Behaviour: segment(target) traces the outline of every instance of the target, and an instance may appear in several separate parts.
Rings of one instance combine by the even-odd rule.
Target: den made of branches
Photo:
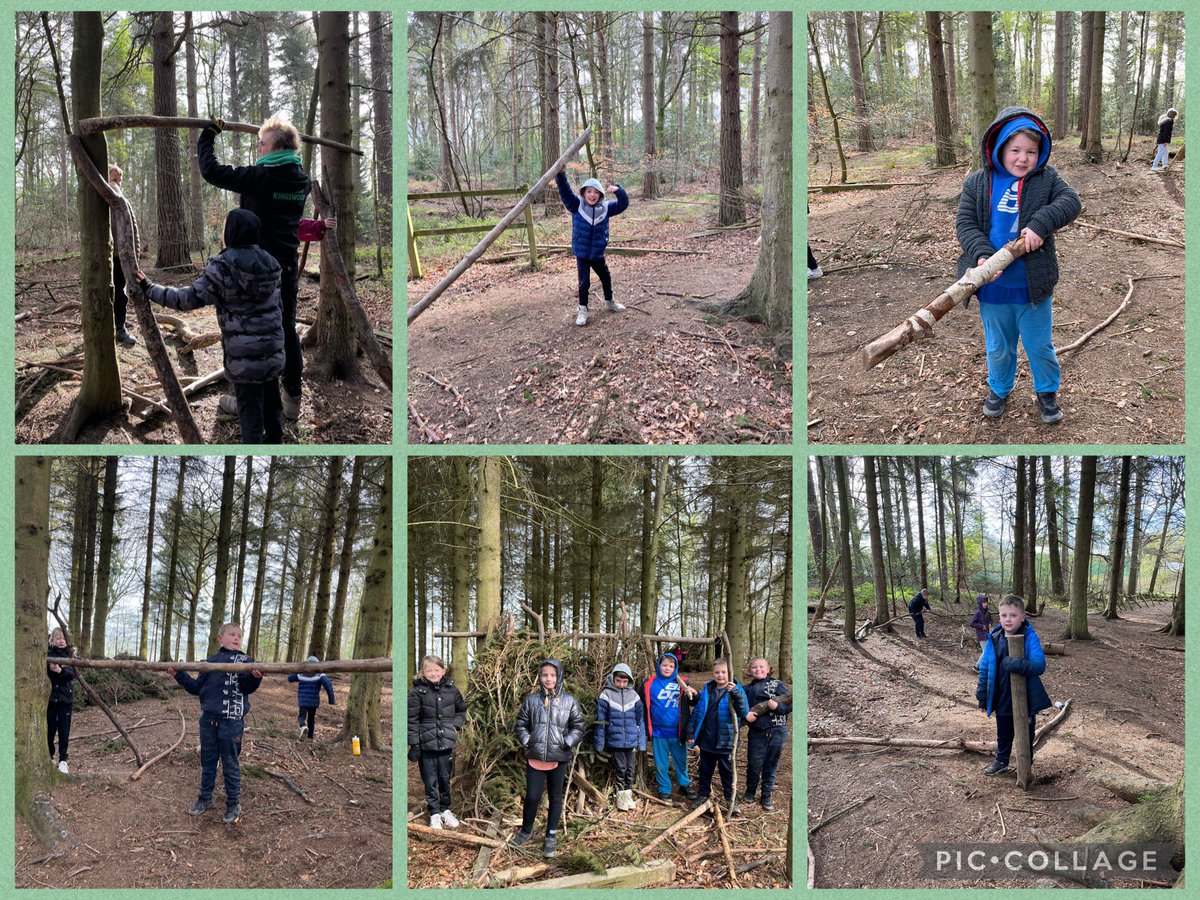
[[[521,442],[665,442],[683,443],[782,442],[790,426],[791,252],[791,13],[593,12],[418,12],[409,14],[409,176],[406,214],[410,287],[410,439],[414,442]],[[602,187],[587,245],[581,243],[583,215],[570,209],[590,178]],[[572,256],[599,261],[587,289]],[[597,358],[591,338],[579,346],[576,326],[586,326],[605,352]],[[663,382],[675,382],[675,396],[655,392]],[[718,406],[733,413],[722,420],[709,411]],[[461,341],[437,340],[450,327]],[[532,379],[521,358],[536,359]]]
[[[771,458],[688,458],[457,457],[412,459],[409,474],[409,670],[422,685],[422,659],[433,654],[448,664],[448,677],[465,696],[466,716],[454,749],[453,807],[464,824],[456,829],[430,830],[416,765],[410,766],[409,886],[503,885],[518,882],[547,887],[685,885],[779,886],[786,884],[791,753],[783,751],[773,812],[743,803],[745,817],[732,818],[715,779],[711,793],[720,813],[708,806],[695,810],[662,802],[648,753],[641,756],[634,779],[635,810],[617,810],[611,760],[593,749],[597,698],[618,661],[631,667],[635,690],[654,673],[660,654],[672,649],[681,659],[680,674],[699,691],[711,680],[713,659],[728,656],[740,683],[752,657],[767,657],[775,677],[790,683],[790,461]],[[586,722],[583,740],[567,765],[564,819],[557,858],[532,865],[527,853],[505,844],[521,814],[527,763],[514,728],[524,698],[537,689],[538,665],[549,657],[563,662],[565,690],[578,700]],[[739,785],[745,785],[745,728],[732,755]],[[420,851],[429,840],[439,842],[437,858]]]
[[[1183,759],[1180,718],[1184,695],[1185,563],[1184,466],[1180,456],[987,457],[813,457],[809,462],[808,520],[810,882],[827,887],[943,885],[881,825],[921,815],[923,839],[933,843],[969,840],[998,846],[1032,839],[1044,850],[1094,851],[1101,844],[1144,841],[1160,844],[1161,869],[1137,875],[1049,873],[1047,884],[1134,887],[1182,882],[1184,839],[1182,824]],[[995,888],[1030,884],[1009,872],[994,870],[970,875]],[[874,836],[869,853],[846,853],[846,840],[867,828]]]
[[[808,19],[809,124],[808,195],[809,294],[810,440],[822,443],[1048,443],[1071,444],[1178,443],[1182,438],[1184,348],[1182,259],[1185,251],[1182,124],[1186,110],[1183,27],[1178,11],[814,12]],[[1020,363],[1015,381],[984,358],[984,325],[993,351],[1016,337],[997,317],[998,304],[1011,301],[1052,320],[1031,353],[1045,368]],[[1038,136],[1039,162],[1022,173],[1005,169],[1006,125],[1019,117]],[[982,193],[1004,189],[1013,177],[1021,187],[1017,229],[989,231]],[[1032,394],[1056,393],[1062,416],[1044,418]],[[979,414],[990,389],[1010,397],[1004,413]],[[876,298],[859,309],[843,303],[847,295]]]
[[[267,359],[253,373],[243,370],[247,336],[282,318],[285,439],[301,443],[382,443],[391,432],[391,17],[383,13],[17,13],[16,240],[17,439],[27,442],[235,443],[242,437],[236,419],[218,416],[218,392],[209,388],[262,382]],[[278,310],[267,291],[249,301],[229,276],[172,307],[150,287],[156,284],[184,288],[222,262],[262,274],[267,255],[280,267]],[[226,214],[240,206],[256,213],[262,272],[224,246]],[[256,148],[260,127],[283,121],[300,132],[296,151],[277,128]]]
[[[200,779],[197,722],[208,695],[190,696],[169,675],[172,669],[202,680],[262,676],[242,709],[242,809],[261,824],[291,808],[292,835],[354,834],[365,852],[358,869],[285,848],[271,836],[254,838],[264,864],[216,875],[218,884],[299,887],[299,871],[318,883],[375,886],[390,874],[390,801],[375,786],[391,779],[391,460],[361,457],[110,457],[28,458],[19,478],[15,512],[30,540],[19,543],[14,564],[23,572],[16,653],[21,729],[16,742],[19,842],[27,851],[18,867],[17,883],[49,883],[115,888],[211,884],[203,862],[223,840],[221,817],[204,818],[173,845],[170,865],[132,869],[115,863],[152,838],[145,823],[184,816]],[[330,681],[313,719],[298,740],[298,710],[305,705],[305,681],[325,673]],[[46,755],[48,720],[57,745],[58,765]],[[69,823],[60,822],[54,809],[62,804],[73,810]]]

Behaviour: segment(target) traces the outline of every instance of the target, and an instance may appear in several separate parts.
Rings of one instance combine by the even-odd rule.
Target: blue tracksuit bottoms
[[[1013,389],[1017,365],[1017,347],[1019,339],[1024,348],[1032,373],[1035,393],[1057,392],[1060,382],[1060,369],[1052,340],[1052,297],[1035,304],[979,303],[985,336],[988,366],[988,385],[997,396],[1006,398]]]

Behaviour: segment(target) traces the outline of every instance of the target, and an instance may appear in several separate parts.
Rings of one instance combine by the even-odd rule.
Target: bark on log
[[[336,230],[327,230],[321,240],[321,253],[330,261],[337,289],[353,319],[358,342],[388,390],[392,390],[392,374],[393,368],[391,356],[382,348],[376,336],[374,327],[357,296],[354,285],[348,274],[337,241]],[[330,207],[319,181],[314,180],[311,186],[318,219],[333,217],[337,212]]]
[[[1017,784],[1022,790],[1027,790],[1031,782],[1032,744],[1026,723],[1029,715],[1027,684],[1025,676],[1014,671],[1010,673],[1010,682],[1014,729],[1014,741],[1013,752],[1016,758]],[[1015,660],[1025,660],[1025,639],[1023,634],[1007,634],[1008,655]]]
[[[607,797],[598,788],[594,786],[578,768],[573,771],[571,780],[576,786],[593,798],[602,810],[607,805],[608,801]]]
[[[514,885],[512,889],[534,889],[551,890],[585,888],[634,888],[669,884],[674,881],[676,872],[674,863],[669,860],[658,860],[642,866],[625,866],[608,869],[602,874],[590,873],[565,876],[531,883]]]
[[[442,829],[436,829],[416,823],[408,823],[407,828],[409,832],[419,836],[439,839],[477,846],[484,846],[498,848],[505,846],[506,841]]]
[[[969,269],[961,278],[923,308],[895,328],[866,345],[860,353],[860,360],[864,371],[868,371],[908,345],[924,338],[932,333],[933,325],[955,307],[974,295],[979,288],[1017,259],[1026,254],[1024,240],[1017,237],[1000,249],[980,266]]]
[[[203,129],[213,124],[213,118],[191,117],[172,117],[148,115],[124,115],[80,119],[76,124],[82,135],[90,135],[109,130],[129,128],[188,128]],[[301,133],[300,138],[302,142],[328,147],[363,157],[363,151],[334,141]],[[258,135],[260,126],[252,124],[225,120],[222,124],[222,130]]]
[[[393,662],[390,658],[379,658],[355,660],[333,660],[315,663],[299,662],[270,663],[266,662],[236,663],[223,663],[172,661],[152,661],[117,659],[85,659],[54,657],[47,657],[48,662],[80,668],[163,671],[173,669],[177,671],[206,672],[248,673],[256,669],[264,674],[315,674],[335,672],[392,672]]]
[[[410,324],[448,289],[523,212],[532,200],[539,196],[559,170],[574,156],[587,140],[591,132],[590,126],[581,134],[542,176],[538,181],[476,246],[416,304],[407,311],[407,323]]]
[[[959,738],[940,740],[927,739],[881,738],[857,736],[840,736],[836,737],[808,737],[808,747],[855,745],[863,745],[958,750],[990,755],[995,754],[996,744],[991,742],[971,741]]]
[[[685,825],[698,818],[713,805],[712,800],[708,799],[700,805],[671,825],[649,843],[639,850],[639,855],[644,857],[655,847],[673,833]]]
[[[719,804],[715,804],[713,808],[722,850],[727,866],[727,873],[732,886],[737,889],[738,883],[728,835],[723,815]],[[736,800],[736,792],[734,797],[730,804],[731,808]]]
[[[542,874],[549,870],[550,866],[546,863],[541,863],[531,866],[509,868],[492,874],[486,881],[495,884],[514,884],[520,881],[524,881]]]
[[[769,701],[763,701],[750,708],[749,712],[755,714],[756,718],[770,712]],[[790,704],[792,701],[792,694],[788,693],[774,698],[775,702],[780,705]]]
[[[178,747],[182,742],[186,733],[186,721],[183,712],[177,709],[180,717],[181,727],[181,733],[179,739],[170,747],[149,760],[138,768],[130,777],[131,782],[139,779],[146,770],[156,762],[166,757]]]
[[[137,316],[146,346],[166,396],[166,401],[183,441],[192,444],[205,444],[204,440],[194,420],[168,354],[145,291],[135,277],[127,279],[127,294]],[[122,269],[132,275],[138,268],[132,221],[125,205],[120,200],[96,167],[78,135],[69,135],[68,143],[79,171],[117,213],[113,218],[117,224],[115,239]]]

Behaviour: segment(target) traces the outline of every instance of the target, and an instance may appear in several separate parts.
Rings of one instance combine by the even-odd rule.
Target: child
[[[299,713],[298,717],[299,739],[303,740],[306,736],[311,740],[315,740],[315,716],[320,704],[320,690],[324,688],[330,705],[336,705],[332,683],[327,674],[303,675],[293,673],[288,676],[288,682],[298,683],[297,694]],[[314,663],[320,662],[316,656],[309,656],[305,662]]]
[[[1016,725],[1013,714],[1010,676],[1012,672],[1025,676],[1028,702],[1028,726],[1032,753],[1036,714],[1052,705],[1039,677],[1045,672],[1045,656],[1039,639],[1031,624],[1027,622],[1023,600],[1011,593],[1001,601],[999,607],[1000,624],[990,631],[980,664],[976,695],[979,706],[986,716],[996,715],[997,749],[995,760],[983,771],[989,777],[1012,771],[1009,762]],[[1024,659],[1009,657],[1006,635],[1024,634]]]
[[[278,381],[284,366],[284,335],[280,288],[281,268],[276,259],[258,247],[261,227],[258,217],[248,210],[234,209],[226,217],[223,235],[223,251],[210,259],[202,275],[188,288],[176,288],[154,284],[139,270],[137,277],[154,303],[185,312],[207,305],[215,305],[222,338],[226,378],[233,384],[236,397],[221,397],[220,411],[238,416],[243,444],[281,443],[283,415]]]
[[[68,751],[73,705],[73,682],[75,675],[73,667],[47,663],[47,674],[52,685],[46,712],[48,742],[51,762],[55,754],[55,738],[58,737],[59,771],[64,774],[69,774]],[[61,628],[55,628],[49,636],[48,656],[71,658],[72,651]]]
[[[771,667],[765,658],[759,657],[752,660],[749,669],[751,680],[745,691],[748,704],[752,707],[765,702],[770,712],[760,716],[751,711],[744,717],[750,726],[748,734],[746,784],[743,799],[745,803],[753,802],[761,778],[761,807],[766,812],[773,811],[772,797],[780,758],[788,737],[788,716],[792,710],[792,703],[776,700],[791,693],[789,686],[781,680],[771,677]]]
[[[598,180],[590,178],[582,184],[582,198],[574,193],[565,174],[560,170],[555,177],[562,203],[572,215],[572,251],[577,259],[578,285],[578,313],[575,322],[577,326],[586,326],[591,270],[595,270],[601,281],[607,310],[611,312],[624,311],[626,307],[614,299],[610,273],[605,260],[605,252],[609,235],[609,218],[623,212],[628,206],[629,200],[626,192],[620,185],[610,185],[606,192],[615,194],[616,201],[603,202],[604,193]]]
[[[260,687],[263,674],[256,668],[249,673],[203,672],[196,679],[184,672],[168,668],[166,672],[191,694],[200,696],[201,716],[199,724],[200,756],[202,771],[198,798],[188,812],[193,816],[199,816],[213,806],[212,798],[215,787],[218,759],[224,774],[226,804],[224,824],[236,824],[240,819],[242,810],[240,804],[241,773],[239,759],[244,729],[244,718],[250,707],[248,696]],[[241,652],[242,628],[235,623],[229,622],[221,625],[218,632],[219,650],[206,660],[212,663],[253,663],[253,658]]]
[[[698,696],[697,690],[688,686],[684,678],[676,674],[678,659],[674,653],[668,652],[661,655],[657,662],[657,674],[644,683],[642,692],[647,714],[647,727],[650,734],[659,799],[670,803],[672,790],[670,767],[673,762],[678,787],[691,802],[697,797],[688,777],[687,752],[683,739],[689,709],[687,703]]]
[[[1174,122],[1178,115],[1178,110],[1172,106],[1157,121],[1159,128],[1156,150],[1151,169],[1152,172],[1163,173],[1167,170],[1169,162],[1169,147],[1172,137]]]
[[[526,790],[524,799],[522,825],[511,841],[516,846],[522,845],[530,839],[542,793],[549,787],[549,816],[543,846],[543,856],[550,859],[555,855],[557,830],[562,816],[567,770],[575,749],[582,739],[584,730],[584,716],[576,699],[564,689],[562,663],[556,659],[545,659],[539,665],[539,687],[524,700],[516,719],[516,735],[526,754]]]
[[[749,710],[746,693],[731,675],[727,658],[718,658],[713,663],[712,678],[701,691],[699,698],[688,719],[686,729],[688,748],[699,745],[700,757],[697,779],[699,783],[695,804],[701,804],[709,799],[714,769],[719,770],[725,801],[732,806],[733,794],[732,752],[736,733]]]
[[[408,695],[408,760],[417,762],[424,788],[431,829],[456,828],[461,823],[450,810],[453,767],[453,754],[458,735],[466,720],[466,706],[461,691],[445,676],[447,668],[440,656],[428,655],[422,659],[420,673],[414,680]]]
[[[977,597],[977,608],[969,623],[975,630],[976,638],[981,650],[981,656],[974,666],[975,672],[979,671],[979,663],[982,659],[982,654],[985,649],[988,638],[988,634],[993,624],[989,606],[989,597],[981,592]]]
[[[115,339],[118,344],[128,347],[136,345],[137,341],[127,330],[128,299],[125,292],[126,280],[115,240],[112,251],[114,292],[113,296]],[[108,179],[109,185],[118,199],[118,205],[110,207],[110,226],[112,234],[116,235],[118,216],[122,214],[128,214],[132,227],[135,259],[141,248],[141,239],[138,224],[131,205],[122,190],[123,169],[114,163],[108,165]]]
[[[1047,163],[1051,150],[1050,132],[1041,119],[1025,107],[1005,107],[985,132],[982,148],[983,167],[965,180],[956,220],[957,237],[964,250],[956,266],[960,279],[971,267],[980,265],[1003,245],[1020,236],[1027,252],[977,291],[987,350],[989,393],[982,408],[985,416],[995,418],[1002,416],[1016,376],[1018,338],[1029,361],[1042,422],[1053,425],[1064,417],[1056,398],[1060,383],[1060,370],[1052,339],[1052,292],[1060,277],[1053,233],[1073,221],[1082,209],[1078,195]]]
[[[929,588],[922,588],[906,606],[912,617],[915,627],[915,636],[919,639],[926,639],[923,610],[932,609],[928,600],[929,594]]]
[[[646,750],[645,707],[636,690],[631,688],[632,670],[624,663],[617,663],[608,677],[597,702],[597,720],[594,732],[594,747],[597,752],[611,753],[616,787],[616,806],[619,811],[628,811],[636,808],[632,790],[636,763],[636,752]]]

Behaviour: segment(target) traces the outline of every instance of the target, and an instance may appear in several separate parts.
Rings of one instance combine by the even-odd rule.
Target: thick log
[[[549,870],[550,866],[546,862],[530,866],[509,868],[495,873],[488,877],[487,881],[494,884],[513,884],[520,881],[524,881],[542,874]]]
[[[531,889],[550,890],[588,888],[635,888],[669,884],[675,880],[675,864],[669,860],[657,860],[642,866],[623,866],[610,869],[601,874],[589,873],[565,876],[531,883],[514,885],[512,889]]]
[[[183,712],[177,709],[180,717],[181,729],[181,733],[179,739],[170,747],[149,760],[138,768],[130,777],[131,782],[139,779],[149,767],[167,756],[177,748],[182,742],[186,733],[186,721]]]
[[[1055,655],[1062,656],[1066,655],[1066,647],[1065,643],[1057,643],[1049,642],[1042,645],[1044,653],[1047,655]]]
[[[151,661],[120,659],[85,659],[54,657],[47,657],[48,662],[80,668],[162,671],[173,669],[177,671],[204,672],[248,673],[255,670],[268,674],[315,674],[335,672],[391,672],[394,662],[389,658],[334,660],[314,663],[302,662],[282,662],[220,663],[177,661]]]
[[[392,390],[392,358],[381,346],[376,336],[374,327],[357,296],[354,285],[348,274],[337,241],[336,231],[327,230],[321,240],[321,254],[330,261],[337,289],[350,313],[355,324],[357,341],[388,390]],[[318,219],[334,217],[336,211],[331,208],[319,181],[313,180],[312,191]]]
[[[672,824],[649,843],[639,850],[639,855],[644,857],[655,847],[673,833],[685,825],[698,818],[713,805],[712,800],[710,798]]]
[[[482,837],[465,833],[453,831],[446,829],[436,829],[415,823],[408,823],[407,828],[410,834],[477,846],[497,848],[505,846],[505,841],[497,839]]]
[[[128,128],[189,128],[202,129],[214,124],[214,120],[210,118],[190,117],[172,117],[148,115],[124,115],[116,116],[87,118],[77,121],[77,127],[82,135],[91,135],[104,131]],[[361,156],[363,151],[334,141],[301,133],[300,138],[303,142],[328,147]],[[258,135],[260,126],[248,123],[226,121],[222,121],[222,130]]]
[[[756,718],[770,712],[769,701],[763,701],[750,708],[749,712],[755,714]],[[789,693],[773,698],[777,704],[783,705],[792,703],[792,694]]]
[[[1014,727],[1014,741],[1013,752],[1016,760],[1017,786],[1026,791],[1031,783],[1032,747],[1029,731],[1026,725],[1028,718],[1028,704],[1027,681],[1024,675],[1012,672],[1010,676],[1011,696]],[[1025,638],[1023,634],[1006,634],[1008,654],[1014,660],[1025,660]]]
[[[552,179],[586,142],[591,132],[590,126],[581,134],[542,176],[538,181],[469,253],[407,312],[407,322],[410,324],[448,289],[522,213],[526,207],[543,191]]]
[[[126,292],[135,311],[146,346],[166,396],[166,403],[184,442],[192,444],[205,444],[204,440],[192,416],[191,411],[172,365],[144,288],[132,274],[139,270],[134,239],[133,224],[127,209],[98,170],[78,135],[69,135],[68,143],[79,171],[117,213],[113,218],[116,224],[115,240],[122,269],[128,274]]]
[[[1014,261],[1026,253],[1023,238],[1016,238],[987,259],[983,265],[969,269],[961,278],[907,320],[865,346],[859,354],[863,370],[868,371],[908,345],[923,339],[932,333],[933,325],[954,308],[973,296],[979,288],[1005,269]]]
[[[882,738],[859,736],[839,736],[835,737],[808,737],[808,747],[855,745],[865,745],[966,751],[990,755],[995,754],[996,746],[994,742],[969,741],[961,738],[940,740],[926,739]]]

